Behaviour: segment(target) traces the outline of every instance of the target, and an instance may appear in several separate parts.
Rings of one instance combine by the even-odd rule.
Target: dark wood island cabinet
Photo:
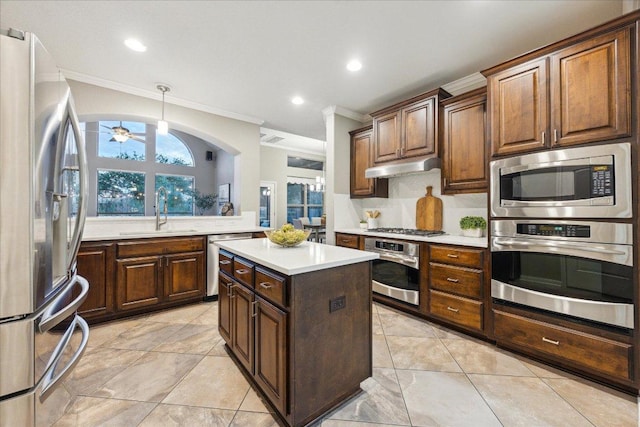
[[[220,242],[220,265],[219,332],[226,342],[228,351],[249,380],[265,398],[283,422],[291,426],[307,425],[361,390],[360,383],[372,375],[371,276],[370,261],[376,254],[308,242],[297,248],[281,248],[264,239]],[[283,260],[289,268],[279,268]]]

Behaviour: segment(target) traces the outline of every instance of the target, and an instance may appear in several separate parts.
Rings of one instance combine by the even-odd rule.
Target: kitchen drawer
[[[286,301],[286,278],[277,275],[257,267],[255,273],[255,289],[258,294],[278,305],[285,307],[287,306]]]
[[[222,250],[219,250],[219,270],[224,272],[230,276],[233,276],[233,255]]]
[[[448,246],[430,245],[430,261],[435,262],[468,266],[473,267],[482,268],[483,260],[483,250],[479,250],[455,247]]]
[[[246,285],[253,288],[254,284],[254,264],[247,260],[238,257],[234,257],[233,262],[233,275],[237,280]]]
[[[359,249],[359,236],[355,235],[336,233],[336,245],[339,246],[351,248],[355,249]]]
[[[205,244],[203,237],[195,237],[191,238],[172,238],[150,239],[145,239],[117,242],[117,258],[126,258],[177,253],[204,251]]]
[[[631,379],[632,345],[620,342],[536,320],[529,319],[515,314],[494,310],[494,327],[495,339],[499,342],[510,343],[522,349],[527,349],[566,360],[597,371],[603,374],[625,379]]]
[[[481,270],[467,268],[434,263],[430,263],[430,288],[441,290],[445,292],[449,292],[472,298],[480,299],[482,295],[483,274]]]
[[[478,330],[482,330],[483,320],[483,303],[454,295],[432,290],[430,292],[430,313],[433,315],[465,327]]]

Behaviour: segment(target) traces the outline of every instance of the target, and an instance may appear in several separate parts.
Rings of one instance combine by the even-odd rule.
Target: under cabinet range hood
[[[365,178],[382,178],[398,176],[422,172],[428,171],[432,169],[441,169],[441,159],[435,156],[428,158],[415,161],[410,161],[401,163],[387,164],[366,169],[365,172]]]

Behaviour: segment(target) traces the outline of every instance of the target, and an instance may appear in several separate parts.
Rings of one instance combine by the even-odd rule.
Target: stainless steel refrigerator
[[[85,220],[87,183],[84,142],[74,110],[69,87],[53,60],[33,34],[11,30],[0,32],[0,426],[50,425],[60,416],[72,398],[63,383],[84,352],[89,336],[88,324],[75,312],[86,298],[89,286],[85,279],[76,274],[76,259]]]

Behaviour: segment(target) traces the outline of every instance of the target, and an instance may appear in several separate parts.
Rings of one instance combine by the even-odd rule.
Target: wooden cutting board
[[[432,186],[426,186],[426,195],[418,200],[416,206],[416,228],[420,230],[439,231],[442,229],[442,200],[432,195]]]

